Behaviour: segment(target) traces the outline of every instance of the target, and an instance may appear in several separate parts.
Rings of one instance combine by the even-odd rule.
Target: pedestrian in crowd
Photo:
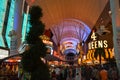
[[[58,67],[55,68],[56,78],[58,80],[60,80],[60,68]]]
[[[112,80],[119,80],[118,71],[116,67],[114,67],[116,66],[112,67],[111,76]]]
[[[56,80],[56,74],[54,69],[53,72],[52,71],[51,76],[52,80]]]
[[[76,73],[75,80],[81,80],[81,76],[80,78],[79,73]]]
[[[72,76],[73,72],[72,67],[70,67],[68,72],[69,76],[69,79],[67,80],[72,80]]]
[[[76,73],[75,80],[81,80],[82,78],[81,74],[81,70],[80,66],[77,66],[76,69]]]
[[[68,74],[68,67],[67,65],[64,69],[64,80],[67,80]]]
[[[95,80],[100,80],[99,71],[97,67],[95,66],[92,71],[92,79]]]
[[[108,74],[107,70],[103,67],[101,67],[101,69],[99,73],[100,73],[100,80],[108,80]]]
[[[92,78],[92,67],[90,66],[86,66],[85,75],[85,80],[91,80]]]

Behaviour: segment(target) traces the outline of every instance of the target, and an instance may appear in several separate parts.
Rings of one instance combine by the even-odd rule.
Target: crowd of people
[[[18,80],[18,64],[16,63],[9,63],[5,62],[1,64],[0,67],[0,80]]]
[[[59,67],[54,67],[51,71],[51,79],[54,80],[120,80],[118,73],[118,71],[116,65],[110,65],[106,64],[108,65],[93,65],[95,66],[91,65],[93,66],[89,65],[75,66],[70,66],[64,67],[62,66],[63,67],[57,66]]]
[[[50,67],[50,72],[51,80],[120,80],[120,77],[118,73],[118,69],[117,69],[116,65],[112,64],[113,65],[107,64],[103,64],[105,65],[84,65],[72,66],[74,65],[66,66],[58,66]],[[17,78],[19,78],[18,72],[19,74],[20,70],[20,68],[18,71],[19,66],[18,68],[18,64],[11,64],[5,63],[1,65],[0,66],[0,80],[21,80]]]

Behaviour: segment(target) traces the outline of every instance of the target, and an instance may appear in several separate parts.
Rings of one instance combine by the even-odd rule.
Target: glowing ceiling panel
[[[67,19],[65,20],[59,24],[58,25],[54,25],[51,29],[51,30],[54,35],[53,34],[53,39],[56,43],[57,44],[63,43],[64,40],[65,42],[65,38],[67,40],[72,38],[77,39],[78,39],[79,42],[78,43],[83,41],[87,41],[86,40],[91,31],[89,27],[81,21],[74,19]]]
[[[98,18],[103,10],[105,6],[109,0],[25,0],[29,3],[27,4],[34,5],[39,5],[42,9],[44,11],[42,11],[44,15],[43,15],[42,19],[43,23],[45,23],[47,29],[48,29],[53,25],[59,23],[65,19],[72,18],[76,19],[81,20],[87,24],[92,30],[92,28],[95,24]]]
[[[67,52],[72,52],[68,50],[72,50],[75,52],[72,54],[79,54],[78,47],[79,44],[84,41],[85,42],[89,35],[91,31],[91,29],[85,24],[83,22],[76,19],[65,19],[64,21],[59,24],[55,25],[51,28],[52,34],[53,32],[53,36],[52,38],[56,45],[60,46],[60,50],[62,53],[63,54],[67,54],[65,53],[67,49]]]

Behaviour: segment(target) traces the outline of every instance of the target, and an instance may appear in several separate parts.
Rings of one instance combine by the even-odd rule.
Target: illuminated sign
[[[92,41],[88,43],[88,49],[92,49],[101,48],[107,48],[108,47],[108,43],[107,40],[98,40],[96,39],[97,37],[95,34],[94,30],[91,36]]]
[[[107,48],[103,50],[105,50],[106,59],[107,58],[108,58],[112,59],[114,56],[114,49],[112,48]],[[94,54],[95,50],[88,50],[88,52],[86,58],[92,60],[96,60],[96,57],[95,59],[93,52]],[[100,57],[97,57],[97,60],[100,60],[98,58]],[[103,60],[103,57],[102,58]]]
[[[11,41],[10,42],[11,38],[9,36],[8,37],[9,33],[13,28],[14,16],[15,18],[14,14],[15,2],[15,0],[11,0],[10,6],[10,10],[9,13],[7,26],[5,36],[8,46],[10,49],[10,45]],[[5,1],[4,0],[4,2],[5,2]]]
[[[0,46],[6,47],[5,46],[5,45],[2,32],[3,32],[4,26],[5,28],[4,23],[5,17],[7,4],[8,1],[6,0],[7,1],[3,0],[0,0]]]
[[[0,47],[0,59],[2,59],[9,56],[9,50],[7,49],[1,49]]]
[[[88,44],[88,48],[90,49],[101,48],[107,48],[108,47],[107,40],[100,40],[98,41],[89,42]]]

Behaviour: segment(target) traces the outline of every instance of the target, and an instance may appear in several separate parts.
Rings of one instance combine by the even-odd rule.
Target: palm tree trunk
[[[101,66],[101,54],[99,54],[99,60]]]
[[[108,55],[108,61],[110,64],[110,53],[107,49]]]

